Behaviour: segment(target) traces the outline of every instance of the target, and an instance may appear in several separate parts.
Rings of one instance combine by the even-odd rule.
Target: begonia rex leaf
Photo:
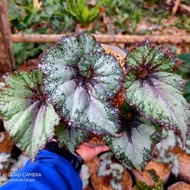
[[[149,120],[168,128],[177,131],[185,144],[187,133],[190,123],[190,113],[188,104],[182,95],[181,91],[182,91],[184,83],[183,79],[177,74],[173,73],[176,67],[177,63],[177,57],[170,52],[164,52],[156,47],[153,46],[149,41],[145,41],[138,45],[130,52],[126,58],[126,64],[127,74],[124,81],[125,89],[125,93],[124,93],[126,101],[132,106],[133,106],[145,117]]]
[[[21,150],[25,152],[31,159],[33,161],[38,153],[44,146],[54,135],[54,126],[58,124],[59,118],[51,104],[47,102],[43,94],[41,87],[41,78],[42,76],[40,70],[34,70],[29,73],[23,71],[19,73],[15,73],[7,76],[5,76],[5,85],[2,89],[0,95],[0,113],[3,119],[5,128],[8,132],[11,138]]]
[[[100,44],[96,42],[94,37],[86,34],[78,34],[76,35],[64,36],[57,43],[46,50],[40,57],[40,64],[39,66],[44,75],[43,82],[45,92],[49,100],[55,107],[57,111],[71,127],[77,128],[100,134],[107,134],[115,136],[119,128],[118,113],[116,108],[111,103],[111,102],[121,87],[121,83],[123,76],[123,72],[119,64],[119,61],[113,56],[105,53]]]
[[[87,137],[88,133],[86,131],[69,127],[65,122],[61,122],[56,128],[55,132],[57,139],[58,142],[61,147],[63,146],[71,152],[75,152],[78,146],[79,148],[80,143],[85,141]]]
[[[146,165],[148,161],[150,161],[154,145],[160,140],[159,128],[155,125],[149,121],[142,117],[138,116],[131,119],[122,118],[122,136],[120,137],[105,137],[104,139],[106,143],[110,148],[114,154],[116,158],[122,162],[129,168],[135,168],[139,170],[142,170]]]

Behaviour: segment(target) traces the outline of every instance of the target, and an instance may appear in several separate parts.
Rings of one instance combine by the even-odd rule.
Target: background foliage
[[[30,33],[47,34],[74,33],[75,31],[75,26],[80,23],[87,25],[91,25],[91,27],[87,27],[85,30],[90,33],[105,33],[116,34],[120,33],[125,34],[140,34],[151,33],[153,30],[142,28],[137,28],[139,22],[145,18],[146,18],[146,22],[150,22],[156,25],[161,23],[161,19],[171,15],[171,11],[163,4],[164,0],[153,0],[149,1],[137,0],[134,1],[130,0],[92,0],[88,1],[84,0],[53,0],[39,1],[38,7],[33,6],[33,0],[8,0],[9,12],[9,16],[11,24],[12,33],[21,33],[32,34]],[[43,51],[47,48],[48,45],[40,44],[14,44],[14,48],[17,66],[25,63],[28,59],[35,58]],[[187,15],[182,15],[181,20],[174,24],[180,28],[183,27],[187,28],[190,24]],[[81,3],[82,1],[84,5],[78,13],[77,16],[73,14],[74,10],[72,10],[74,4]],[[96,19],[87,20],[90,14],[94,14]],[[147,8],[146,5],[153,5],[156,3],[157,6],[153,8]],[[158,21],[151,21],[152,17],[156,17]],[[94,8],[96,13],[93,12]],[[24,51],[24,54],[20,53]]]
[[[134,0],[136,1],[128,0],[92,0],[88,1],[84,0],[53,0],[39,1],[38,7],[34,6],[33,0],[8,0],[9,12],[9,16],[11,23],[11,27],[12,33],[39,34],[51,34],[72,33],[76,33],[76,24],[82,24],[86,25],[85,31],[89,33],[127,34],[135,34],[137,35],[157,33],[162,34],[165,32],[167,25],[170,29],[169,33],[174,32],[171,27],[175,27],[175,29],[183,30],[189,33],[190,23],[190,19],[186,13],[180,12],[179,11],[172,23],[165,23],[166,18],[167,20],[173,19],[171,10],[172,6],[166,5],[164,0]],[[28,64],[28,60],[36,58],[51,44],[23,43],[13,44],[15,59],[17,68],[24,64]],[[182,64],[179,69],[178,73],[184,77],[187,81],[184,90],[184,97],[190,102],[190,93],[188,89],[190,84],[189,77],[189,54],[185,54],[178,57],[182,60]],[[96,14],[95,18],[89,21],[84,19],[86,18],[84,12],[90,14],[94,7]],[[83,4],[80,11],[78,12],[77,16],[72,14],[74,10],[71,9],[78,3]],[[189,6],[189,1],[185,0],[180,1]],[[146,23],[146,27],[144,27],[144,23]]]

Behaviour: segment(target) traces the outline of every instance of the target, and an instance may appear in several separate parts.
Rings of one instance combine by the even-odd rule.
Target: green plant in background
[[[33,4],[32,0],[30,0],[25,1],[19,0],[20,1],[12,0],[14,1],[8,0],[9,12],[9,18],[11,22],[13,33],[15,32],[22,31],[28,29],[28,26],[32,24],[34,15],[36,14],[36,10],[33,6]]]
[[[126,32],[130,34],[132,34],[136,33],[137,24],[139,23],[141,16],[141,10],[139,9],[132,11],[134,10],[129,9],[127,14],[127,12],[126,11],[123,15],[119,14],[115,17],[117,18],[116,23],[117,24],[119,28],[118,30],[121,30],[122,32]]]
[[[189,106],[181,93],[185,81],[178,75],[174,73],[177,63],[177,57],[170,52],[164,52],[151,44],[148,40],[139,44],[125,56],[125,65],[122,69],[115,56],[106,53],[101,44],[97,43],[93,36],[85,34],[77,34],[75,35],[68,35],[60,38],[56,44],[51,46],[44,51],[39,58],[38,68],[29,72],[23,71],[8,74],[4,76],[4,84],[0,93],[0,114],[3,120],[5,128],[11,136],[13,142],[33,160],[39,152],[51,138],[56,138],[60,146],[64,146],[72,152],[78,147],[78,145],[87,140],[90,133],[101,135],[105,142],[110,148],[116,158],[122,162],[126,167],[141,170],[151,158],[153,147],[160,139],[160,133],[163,128],[174,130],[179,136],[184,147],[189,146],[188,141],[189,134],[190,116]],[[123,92],[123,102],[116,107],[113,103],[119,92]]]
[[[130,34],[135,33],[137,32],[135,32],[136,30],[138,22],[139,23],[141,16],[141,11],[142,10],[138,9],[134,11],[134,15],[131,19],[131,23],[128,25],[132,26],[130,27],[132,31],[129,31],[129,33],[132,33]]]
[[[20,33],[29,34],[33,33],[44,34],[57,33],[69,31],[70,30],[74,32],[73,19],[67,15],[61,0],[48,0],[43,2],[39,10],[36,9],[33,4],[33,0],[8,0],[8,4],[9,18],[11,23],[11,27],[12,33]],[[24,63],[30,59],[38,57],[40,53],[41,53],[47,48],[48,44],[38,44],[34,43],[26,44],[20,43],[18,44],[13,44],[14,51],[14,55],[17,67]]]
[[[148,6],[152,6],[151,5],[163,2],[163,0],[144,0],[147,4]]]
[[[178,75],[179,73],[182,77],[183,76],[184,79],[186,79],[186,83],[183,89],[183,94],[185,98],[189,103],[190,101],[190,53],[184,53],[186,54],[181,54],[178,56],[181,61],[182,59],[182,64],[179,66],[178,71]]]
[[[131,34],[137,32],[135,31],[138,23],[139,23],[141,16],[141,9],[137,6],[140,1],[132,2],[129,0],[119,1],[121,0],[105,0],[103,6],[105,10],[105,13],[107,17],[111,17],[115,16],[116,17],[115,21],[113,21],[115,26],[117,26],[115,32],[120,32],[127,33]]]
[[[144,1],[140,0],[133,1],[129,0],[119,1],[121,0],[95,0],[95,5],[90,4],[87,0],[68,0],[64,1],[60,0],[51,0],[41,1],[41,5],[39,9],[36,9],[33,5],[33,0],[8,0],[9,12],[9,16],[11,24],[12,33],[22,33],[29,34],[33,33],[44,34],[71,33],[75,32],[76,25],[73,23],[79,22],[85,26],[96,20],[96,25],[91,29],[87,31],[90,33],[97,33],[106,32],[106,24],[101,20],[103,16],[110,18],[114,25],[113,30],[111,28],[112,33],[135,34],[151,33],[152,31],[147,28],[137,31],[137,26],[141,19],[146,18],[147,22],[157,25],[162,26],[163,19],[169,16],[171,12],[165,10],[162,1],[156,0],[151,0],[160,4],[156,7],[148,10],[143,9]],[[15,44],[14,47],[15,51],[16,65],[18,66],[26,62],[28,59],[35,58],[44,50],[44,44]],[[175,24],[180,28],[189,29],[189,18],[185,15],[180,15],[177,23]],[[100,15],[99,7],[103,7],[104,13]],[[29,50],[23,56],[25,49]],[[154,21],[150,21],[153,17]],[[155,20],[156,17],[158,21]]]
[[[12,33],[20,32],[29,33],[39,33],[43,34],[52,33],[57,33],[64,32],[68,30],[73,27],[73,19],[69,17],[67,15],[61,0],[51,0],[43,1],[43,2],[39,10],[38,10],[34,7],[33,2],[32,0],[18,0],[20,1],[13,0],[15,1],[8,0],[9,12],[9,17],[11,22],[12,28]]]
[[[16,66],[18,67],[24,64],[30,59],[37,58],[48,46],[48,44],[44,44],[28,43],[15,43],[14,45],[13,43],[14,56],[16,59]],[[24,51],[26,53],[20,53]]]
[[[112,0],[114,1],[109,0],[105,0],[104,4],[105,8],[105,13],[109,16],[118,14],[121,9],[121,12],[123,8],[127,8],[128,5],[129,7],[129,2],[130,4],[129,0],[119,1],[121,0]]]
[[[176,22],[175,24],[178,28],[183,29],[187,32],[189,32],[190,24],[190,19],[188,15],[186,14],[181,14],[183,15],[179,15],[178,18],[179,18]]]
[[[105,1],[102,1],[96,4],[94,7],[90,8],[86,0],[66,0],[66,2],[64,4],[65,10],[67,10],[67,12],[80,22],[81,25],[85,27],[87,26],[93,21],[98,18],[98,17],[100,13],[100,5]]]

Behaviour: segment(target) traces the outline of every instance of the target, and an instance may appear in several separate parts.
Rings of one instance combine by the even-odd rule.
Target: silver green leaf
[[[184,81],[181,77],[176,74],[172,73],[176,65],[176,59],[174,55],[170,53],[163,53],[158,49],[156,47],[152,47],[149,42],[144,42],[133,49],[126,59],[128,73],[125,78],[124,82],[125,88],[125,97],[127,101],[130,105],[135,106],[140,113],[145,117],[150,120],[173,130],[178,131],[179,134],[184,143],[186,140],[187,132],[190,125],[190,115],[189,106],[184,98],[181,93],[184,85]]]
[[[5,77],[5,82],[6,86],[2,88],[0,99],[0,112],[2,116],[4,123],[5,128],[9,133],[13,141],[23,151],[33,160],[38,153],[44,146],[48,140],[54,136],[54,126],[58,124],[59,118],[51,104],[47,103],[43,95],[41,87],[41,72],[38,70],[34,70],[29,73],[23,71],[19,73],[12,74]]]
[[[117,138],[115,137],[105,137],[104,139],[106,143],[110,148],[116,157],[118,159],[126,165],[126,167],[131,168],[135,168],[139,170],[142,170],[150,159],[151,159],[151,154],[154,146],[160,139],[159,131],[156,125],[155,125],[149,121],[142,117],[138,117],[131,120],[122,119],[122,125],[123,131],[122,136]]]
[[[55,130],[55,134],[57,138],[57,140],[60,146],[64,146],[66,148],[71,152],[75,152],[76,149],[80,144],[81,143],[85,141],[87,137],[88,133],[86,131],[78,129],[75,129],[68,126],[65,122],[61,122],[56,128]]]
[[[39,66],[44,75],[43,82],[45,92],[49,100],[55,107],[59,114],[68,122],[69,126],[82,129],[96,133],[103,133],[110,134],[115,136],[119,126],[117,109],[112,106],[111,102],[121,87],[121,83],[123,76],[123,72],[120,67],[119,62],[114,56],[106,54],[100,44],[96,42],[93,37],[85,34],[66,36],[59,40],[57,44],[46,50],[40,57],[40,64]]]
[[[0,90],[3,88],[4,84],[3,82],[0,82]]]
[[[190,134],[188,132],[186,143],[184,149],[187,154],[190,154]]]
[[[104,176],[108,176],[111,175],[112,170],[111,169],[110,165],[112,164],[112,161],[107,159],[108,160],[105,160],[101,161],[99,166],[98,169],[97,175],[100,177]]]
[[[171,72],[176,68],[177,64],[177,56],[170,52],[169,51],[165,52],[164,52],[156,46],[154,46],[147,40],[148,41],[144,41],[136,46],[131,52],[129,52],[126,58],[126,67],[129,71],[130,70],[133,68],[146,68],[150,71],[149,72],[152,70],[156,70],[168,72]]]

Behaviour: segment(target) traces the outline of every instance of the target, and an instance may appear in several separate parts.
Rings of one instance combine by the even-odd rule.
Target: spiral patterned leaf
[[[114,56],[106,54],[100,44],[95,41],[94,37],[86,34],[77,34],[79,35],[74,35],[62,37],[58,42],[58,43],[52,46],[43,53],[40,57],[40,64],[39,66],[44,75],[43,82],[45,92],[49,100],[55,107],[58,112],[67,122],[69,126],[82,129],[96,133],[113,135],[115,136],[119,128],[118,113],[116,108],[111,103],[111,102],[121,87],[121,82],[123,78],[123,72],[120,67],[119,62]]]

